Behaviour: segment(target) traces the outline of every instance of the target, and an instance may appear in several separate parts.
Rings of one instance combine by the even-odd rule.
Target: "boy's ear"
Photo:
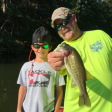
[[[32,51],[34,48],[32,44],[31,47]]]
[[[52,46],[50,46],[49,51],[53,50],[52,49]]]

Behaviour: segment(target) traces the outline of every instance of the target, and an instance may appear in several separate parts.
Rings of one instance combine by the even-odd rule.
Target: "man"
[[[62,101],[63,95],[63,91],[62,87],[64,84],[64,78],[57,72],[50,67],[47,61],[47,55],[50,50],[51,50],[52,46],[52,37],[48,30],[42,26],[35,30],[35,31],[32,38],[32,43],[31,47],[34,52],[36,57],[31,61],[24,63],[19,74],[17,84],[21,84],[20,85],[18,96],[18,99],[17,112],[21,112],[22,106],[23,104],[23,108],[25,112],[59,112],[59,109]],[[56,91],[56,99],[55,96],[55,89]],[[29,59],[30,61],[30,58]]]
[[[51,67],[56,70],[60,72],[63,76],[67,74],[67,80],[65,96],[64,103],[64,112],[111,112],[112,110],[112,40],[108,34],[101,30],[85,31],[84,32],[80,30],[77,24],[77,20],[76,15],[71,12],[70,9],[63,7],[62,7],[55,9],[52,15],[52,24],[51,22],[52,27],[56,29],[61,38],[63,38],[64,41],[62,43],[64,42],[77,50],[81,57],[85,68],[93,77],[92,80],[90,80],[86,81],[86,86],[87,90],[91,103],[91,107],[87,107],[86,105],[81,107],[80,108],[78,104],[79,96],[79,92],[78,87],[71,88],[71,78],[67,71],[68,70],[61,70],[61,68],[64,64],[64,57],[62,53],[60,52],[52,52],[48,54],[48,61]]]

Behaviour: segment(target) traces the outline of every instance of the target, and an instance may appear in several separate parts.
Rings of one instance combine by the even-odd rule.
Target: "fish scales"
[[[91,104],[86,88],[86,83],[85,85],[86,77],[86,71],[84,67],[83,62],[78,52],[73,48],[67,44],[66,43],[62,43],[57,49],[57,51],[61,51],[62,52],[64,56],[64,60],[65,66],[68,71],[68,72],[72,79],[72,82],[71,87],[74,87],[76,84],[78,87],[80,92],[79,99],[79,106],[87,105],[89,108],[91,105]]]
[[[83,68],[82,63],[80,60],[81,59],[78,59],[79,57],[79,56],[76,50],[74,49],[72,50],[71,51],[71,55],[68,56],[68,58],[65,58],[65,65],[71,76],[74,83],[72,83],[72,88],[74,84],[75,86],[75,84],[79,86],[79,88],[82,93],[82,94],[86,95],[85,86],[84,80],[85,82],[86,79],[84,66]],[[78,60],[79,60],[79,62],[77,62]]]
[[[65,64],[67,65],[65,65],[69,72],[73,72],[69,74],[72,76],[74,82],[78,85],[79,83],[80,87],[84,85],[84,81],[86,80],[86,76],[84,75],[85,73],[85,71],[82,65],[82,62],[77,62],[77,58],[76,54],[78,54],[73,51],[75,50],[70,51],[72,52],[71,55],[70,54],[68,58],[65,58]],[[74,74],[74,76],[71,75]]]

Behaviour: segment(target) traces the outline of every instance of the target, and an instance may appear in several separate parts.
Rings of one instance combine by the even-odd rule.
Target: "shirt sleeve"
[[[23,65],[21,69],[17,80],[17,84],[19,84],[25,86],[26,86],[26,74],[25,65]]]
[[[111,37],[105,32],[101,30],[102,34],[102,37],[106,38],[104,39],[108,44],[111,48],[111,53],[112,51],[112,37]]]
[[[111,53],[110,57],[111,55],[111,63],[112,61],[112,37],[111,37],[106,33],[103,31],[102,30],[102,34],[105,35],[101,37],[105,37],[104,38],[106,45],[110,51]]]

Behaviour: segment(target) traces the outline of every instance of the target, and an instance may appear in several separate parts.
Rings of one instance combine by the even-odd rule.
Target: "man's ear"
[[[75,14],[72,14],[72,17],[75,21],[77,24],[77,19]]]

